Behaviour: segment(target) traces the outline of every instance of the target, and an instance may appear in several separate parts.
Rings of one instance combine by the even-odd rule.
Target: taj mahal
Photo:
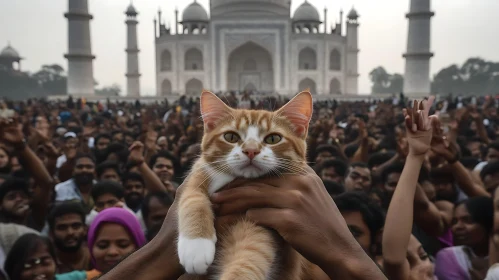
[[[177,92],[184,92],[188,94],[199,94],[204,87],[217,91],[248,91],[255,90],[286,94],[309,88],[312,93],[353,94],[358,92],[358,20],[359,16],[354,8],[348,13],[346,21],[346,34],[342,34],[343,26],[342,12],[335,28],[329,29],[320,18],[317,8],[305,0],[291,16],[291,4],[289,0],[210,0],[210,17],[206,11],[196,0],[183,10],[181,20],[175,11],[175,24],[169,28],[162,23],[160,13],[156,33],[156,47],[157,83],[158,95],[167,95]],[[324,18],[327,19],[327,10],[324,10]]]
[[[209,0],[209,11],[194,0],[181,13],[180,19],[178,10],[174,10],[174,24],[166,22],[160,10],[154,21],[154,35],[155,53],[156,67],[156,96],[161,98],[182,95],[197,95],[204,89],[220,92],[235,91],[290,95],[307,88],[315,95],[329,96],[353,96],[359,94],[359,15],[353,7],[344,18],[343,11],[339,11],[334,25],[328,25],[328,12],[325,8],[322,20],[318,9],[306,0],[294,0],[303,2],[292,13],[290,0]],[[88,0],[68,0],[68,11],[64,14],[68,22],[68,51],[64,56],[68,61],[67,92],[70,96],[95,96],[93,62],[96,57],[92,54],[90,24],[93,17],[89,12]],[[407,51],[402,55],[405,60],[404,93],[409,96],[426,96],[430,89],[430,60],[433,54],[430,50],[431,19],[434,15],[430,8],[431,0],[409,0],[409,12],[405,15],[408,21]],[[140,52],[137,33],[138,17],[139,13],[131,2],[124,12],[127,38],[126,55],[126,96],[133,98],[141,96],[139,60]],[[9,45],[0,52],[0,69],[20,70],[21,55]]]

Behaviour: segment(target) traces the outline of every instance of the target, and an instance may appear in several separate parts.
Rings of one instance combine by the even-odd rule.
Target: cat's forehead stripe
[[[251,140],[255,140],[259,141],[259,128],[253,125],[252,125],[248,127],[245,141]]]

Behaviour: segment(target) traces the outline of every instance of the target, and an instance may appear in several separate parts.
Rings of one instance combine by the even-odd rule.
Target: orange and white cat
[[[302,170],[306,162],[306,136],[313,109],[312,95],[307,91],[301,92],[280,109],[275,112],[259,110],[240,110],[230,108],[211,92],[204,91],[201,96],[201,112],[204,124],[204,136],[202,142],[202,154],[184,183],[185,188],[180,197],[178,212],[179,237],[178,242],[178,256],[187,273],[201,275],[208,274],[210,278],[226,280],[242,279],[253,280],[278,279],[295,280],[306,279],[307,268],[310,264],[304,258],[275,236],[275,232],[243,219],[226,230],[223,234],[218,233],[217,255],[215,259],[217,236],[214,225],[214,215],[209,196],[236,178],[255,178],[273,174],[292,173]]]

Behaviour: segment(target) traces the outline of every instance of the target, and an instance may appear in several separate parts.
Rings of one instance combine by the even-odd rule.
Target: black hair
[[[28,195],[29,195],[29,184],[27,180],[19,178],[9,176],[0,186],[0,201],[3,200],[6,194],[11,191],[22,191]]]
[[[120,175],[119,167],[117,163],[113,161],[104,161],[96,166],[96,170],[97,178],[100,178],[106,170],[111,169],[115,170],[117,173],[119,177]]]
[[[404,163],[398,162],[396,162],[388,166],[382,171],[381,175],[381,179],[383,183],[386,183],[388,176],[393,173],[402,173],[404,167]]]
[[[86,214],[82,204],[78,202],[74,202],[70,201],[72,202],[63,202],[55,205],[50,212],[47,218],[48,223],[50,232],[51,231],[53,231],[55,226],[55,220],[60,217],[69,214],[77,214],[81,219],[82,223],[85,223],[85,220]]]
[[[496,173],[499,173],[499,161],[493,161],[495,162],[490,162],[485,165],[480,172],[480,176],[482,180],[488,175],[492,175]]]
[[[460,159],[460,161],[463,165],[464,166],[468,169],[473,169],[478,165],[480,161],[477,158],[473,157],[464,157]]]
[[[92,154],[88,153],[77,153],[77,155],[75,157],[74,162],[76,163],[79,159],[86,158],[90,159],[95,165],[96,161],[95,158]]]
[[[146,220],[149,214],[149,205],[152,198],[156,198],[163,205],[168,207],[172,205],[174,201],[172,197],[167,193],[163,191],[156,191],[154,192],[150,192],[145,196],[141,206],[141,209],[142,217]]]
[[[55,251],[53,246],[48,238],[34,233],[29,233],[23,235],[16,240],[6,258],[4,265],[5,271],[10,279],[21,279],[21,274],[24,269],[24,265],[30,255],[34,253],[38,246],[45,245],[54,262],[56,261],[56,256]]]
[[[163,151],[160,151],[151,157],[149,164],[150,168],[153,168],[159,158],[165,158],[171,161],[173,165],[174,173],[174,178],[180,170],[179,162],[177,158],[174,155],[167,151],[161,150]]]
[[[456,204],[455,208],[462,204],[464,204],[471,217],[473,221],[479,224],[484,227],[488,234],[492,231],[494,222],[494,206],[493,199],[489,197],[476,196],[460,202]]]
[[[344,152],[346,157],[349,158],[353,157],[358,149],[359,149],[359,145],[357,144],[352,144],[354,145],[349,145],[345,147]]]
[[[121,162],[126,162],[129,154],[129,152],[126,146],[120,143],[112,143],[107,147],[106,154],[106,158],[110,156],[108,155],[115,154],[118,156],[118,160]]]
[[[362,216],[363,220],[367,225],[370,231],[371,237],[371,242],[374,243],[376,239],[376,236],[383,227],[385,219],[385,215],[381,207],[374,203],[365,192],[361,191],[352,191],[350,192],[346,192],[342,194],[335,197],[334,200],[340,212],[360,212]]]
[[[335,170],[337,174],[344,177],[346,175],[348,168],[348,164],[344,161],[336,159],[327,159],[317,165],[315,171],[319,174],[323,169],[327,168],[334,167]]]
[[[389,151],[385,152],[381,152],[373,153],[369,158],[367,162],[369,169],[371,169],[376,166],[383,165],[381,164],[385,163],[394,157],[396,153],[392,151]]]
[[[368,165],[366,163],[360,162],[353,162],[355,163],[351,163],[350,166],[352,168],[358,167],[361,168],[368,168]]]
[[[100,134],[95,137],[95,143],[96,145],[101,138],[112,140],[110,139],[112,139],[111,135],[104,133]]]
[[[499,141],[494,141],[496,142],[492,142],[487,146],[487,150],[492,149],[499,151]]]
[[[144,180],[141,174],[134,172],[126,172],[122,177],[122,181],[123,185],[125,185],[127,181],[132,180],[142,182],[140,183],[145,184]]]
[[[328,152],[334,157],[339,157],[343,158],[343,155],[342,155],[340,150],[335,146],[330,144],[321,144],[323,145],[319,145],[315,150],[315,155],[317,155],[323,152]]]
[[[119,183],[114,181],[105,180],[97,183],[93,186],[91,191],[91,195],[94,201],[95,201],[101,196],[105,194],[111,194],[115,196],[119,199],[125,198],[124,197],[124,190],[123,186]]]
[[[329,195],[334,198],[336,196],[341,194],[345,192],[345,188],[343,185],[331,180],[323,180],[323,183]]]

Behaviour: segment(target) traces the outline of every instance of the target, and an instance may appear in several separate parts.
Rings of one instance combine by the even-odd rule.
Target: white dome
[[[351,19],[355,19],[359,18],[359,16],[356,10],[354,9],[356,8],[352,8],[349,13],[348,12],[347,18]]]
[[[200,4],[195,1],[194,2],[189,5],[189,6],[184,9],[182,16],[182,21],[185,22],[202,22],[209,21],[208,15],[206,11]]]
[[[128,6],[128,7],[126,11],[126,14],[129,15],[136,15],[138,14],[135,8],[132,3]]]
[[[9,45],[3,49],[0,53],[0,57],[4,57],[13,58],[19,59],[20,57],[19,53],[13,48]]]
[[[293,17],[293,21],[307,21],[320,22],[320,18],[318,10],[307,1],[306,1],[301,5],[299,6],[295,12]]]

